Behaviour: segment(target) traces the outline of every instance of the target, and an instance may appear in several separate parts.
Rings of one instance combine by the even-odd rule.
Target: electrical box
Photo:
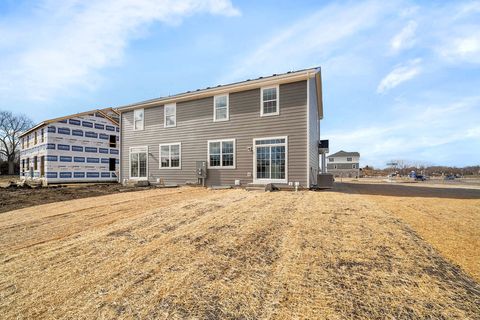
[[[329,153],[329,140],[320,140],[319,145],[319,153]]]
[[[196,175],[200,180],[200,178],[205,179],[207,178],[207,165],[206,161],[196,161]]]
[[[326,173],[322,173],[324,174],[318,174],[317,177],[317,187],[320,189],[329,189],[333,188],[334,178],[332,174]]]

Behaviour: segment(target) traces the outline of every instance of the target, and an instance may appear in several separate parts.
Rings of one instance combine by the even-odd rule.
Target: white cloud
[[[31,22],[17,21],[14,25],[4,22],[0,22],[3,35],[14,34],[17,41],[12,41],[12,37],[6,37],[0,40],[0,46],[4,51],[0,65],[0,94],[7,96],[16,95],[33,99],[46,99],[58,91],[67,89],[74,85],[82,85],[88,87],[94,87],[99,78],[97,73],[100,69],[120,63],[130,40],[141,35],[151,23],[160,22],[175,25],[191,15],[204,13],[231,16],[239,15],[240,13],[229,0],[110,0],[80,2],[76,0],[58,1],[47,0],[38,5]]]
[[[473,63],[480,63],[480,33],[477,32],[477,34],[454,38],[449,38],[438,50],[441,56],[451,62],[458,63],[466,62]]]
[[[271,38],[235,63],[236,67],[227,77],[219,82],[227,82],[261,74],[277,73],[279,69],[284,71],[316,66],[323,60],[334,57],[335,50],[354,36],[376,25],[379,19],[392,10],[393,6],[374,1],[367,2],[350,2],[346,4],[331,4],[292,24],[279,31]]]
[[[377,88],[377,93],[384,93],[389,90],[397,86],[402,83],[411,79],[418,75],[420,73],[421,69],[419,65],[422,60],[418,58],[408,62],[405,64],[396,66],[393,70],[382,79]]]
[[[362,153],[363,163],[378,166],[384,166],[386,161],[396,158],[434,161],[435,160],[429,153],[431,149],[453,143],[457,143],[469,139],[480,140],[480,130],[475,120],[471,116],[473,111],[480,106],[480,96],[472,96],[445,104],[433,103],[408,104],[401,106],[397,106],[399,113],[389,121],[382,123],[346,131],[346,130],[332,131],[326,138],[330,139],[333,150],[341,149],[355,151]],[[446,153],[456,151],[445,149]],[[473,159],[464,159],[470,161]]]
[[[405,49],[412,48],[415,43],[415,35],[417,27],[417,23],[415,21],[411,20],[401,31],[392,38],[390,44],[391,48],[394,52],[398,52]]]

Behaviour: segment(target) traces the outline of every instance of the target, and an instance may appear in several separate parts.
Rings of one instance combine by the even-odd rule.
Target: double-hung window
[[[160,168],[174,168],[181,169],[181,143],[172,143],[170,144],[159,144],[160,154]]]
[[[143,130],[144,128],[144,109],[138,109],[134,110],[134,130]]]
[[[214,121],[225,121],[229,120],[229,95],[227,94],[223,94],[225,95],[220,95],[214,96]]]
[[[351,157],[347,157],[347,161],[350,162],[352,162],[352,158]]]
[[[173,103],[169,104],[165,104],[164,111],[164,127],[176,127],[176,103]]]
[[[235,139],[226,139],[224,140],[216,140],[208,141],[208,168],[235,168]]]
[[[261,116],[279,115],[279,86],[266,87],[261,88]]]
[[[147,179],[148,163],[148,147],[147,146],[143,147],[130,147],[130,178],[135,179]]]

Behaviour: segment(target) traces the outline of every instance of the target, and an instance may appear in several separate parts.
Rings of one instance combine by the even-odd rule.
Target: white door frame
[[[254,138],[253,141],[253,183],[257,184],[280,183],[288,183],[288,136],[278,136],[276,137],[270,137]],[[256,141],[263,140],[268,140],[271,139],[285,139],[285,179],[257,179],[257,148]],[[258,145],[259,147],[268,146],[270,147],[278,145],[280,144],[267,144],[265,145]],[[271,169],[271,162],[270,167]]]
[[[135,146],[129,148],[129,178],[132,180],[148,180],[148,166],[149,150],[148,146]],[[132,177],[131,174],[131,159],[132,149],[136,149],[134,148],[144,148],[146,153],[146,176],[144,177]],[[139,161],[138,174],[140,174],[140,163]]]

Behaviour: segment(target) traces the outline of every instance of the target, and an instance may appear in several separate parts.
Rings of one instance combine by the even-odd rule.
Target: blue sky
[[[401,159],[426,163],[462,166],[480,164],[480,1],[334,1],[281,1],[189,0],[165,1],[161,0],[35,1],[1,0],[0,5],[0,108],[26,114],[36,121],[100,107],[117,106],[174,93],[266,75],[321,65],[323,74],[325,117],[321,125],[321,137],[330,139],[331,151],[345,150],[361,152],[363,165],[384,166],[389,159]]]

